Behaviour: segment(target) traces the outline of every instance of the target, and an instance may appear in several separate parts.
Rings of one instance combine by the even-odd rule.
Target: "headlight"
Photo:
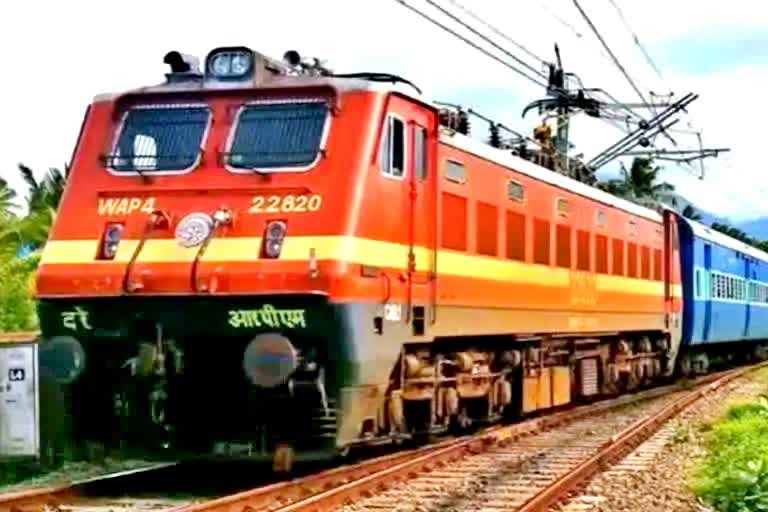
[[[200,245],[210,236],[213,226],[213,221],[210,216],[204,213],[199,212],[188,215],[181,220],[178,225],[175,232],[175,237],[179,245],[183,247],[192,247]]]
[[[252,51],[243,47],[237,47],[235,48],[220,48],[212,51],[208,56],[206,69],[209,76],[218,79],[245,79],[252,73],[253,69],[254,56]]]
[[[268,388],[274,387],[286,382],[298,367],[299,361],[297,351],[286,337],[275,333],[269,333],[256,336],[247,346],[243,356],[243,369],[248,380],[256,386]]]
[[[285,222],[279,221],[270,221],[265,230],[263,250],[263,255],[269,258],[276,258],[280,255],[285,236],[287,229]]]
[[[113,259],[117,252],[124,226],[120,223],[108,223],[105,228],[100,249],[99,256],[100,259]]]
[[[74,382],[76,378],[82,374],[85,368],[86,356],[84,349],[77,339],[70,336],[55,336],[40,345],[39,358],[40,366],[59,383],[68,384]]]

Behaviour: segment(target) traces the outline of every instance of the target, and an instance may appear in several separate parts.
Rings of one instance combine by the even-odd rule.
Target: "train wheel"
[[[755,346],[754,351],[754,357],[760,362],[768,360],[768,346],[766,345],[763,344]]]
[[[471,427],[472,421],[467,412],[466,405],[461,405],[460,409],[457,415],[451,418],[451,429],[456,433],[464,433]]]
[[[682,376],[688,378],[692,375],[693,371],[692,362],[690,356],[687,354],[681,356],[678,364],[679,366],[679,370]]]
[[[692,366],[694,371],[699,374],[706,374],[709,369],[709,359],[707,355],[703,353],[699,353],[701,354],[697,354],[693,357]]]

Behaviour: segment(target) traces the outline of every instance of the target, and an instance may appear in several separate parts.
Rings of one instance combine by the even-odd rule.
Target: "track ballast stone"
[[[760,377],[768,376],[768,370],[760,370],[757,374],[736,379],[698,401],[664,426],[657,433],[609,470],[594,477],[583,491],[565,505],[553,509],[565,512],[708,512],[714,511],[688,489],[688,477],[696,464],[705,454],[702,426],[721,417],[734,402],[753,399],[765,392],[766,386]]]

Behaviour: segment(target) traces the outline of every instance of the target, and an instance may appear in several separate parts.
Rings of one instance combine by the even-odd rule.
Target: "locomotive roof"
[[[94,98],[93,102],[111,101],[125,95],[136,94],[217,91],[233,91],[289,88],[299,90],[305,88],[330,87],[340,92],[378,92],[382,93],[397,92],[423,103],[428,103],[421,95],[415,94],[411,87],[401,83],[376,82],[360,78],[344,78],[317,76],[310,77],[304,76],[276,76],[270,78],[269,82],[258,87],[249,82],[218,82],[193,80],[180,82],[165,83],[133,89],[128,91],[98,94]],[[429,103],[434,109],[438,107]]]
[[[662,215],[655,211],[620,198],[596,188],[555,172],[507,152],[498,149],[458,133],[444,133],[440,137],[445,143],[468,152],[485,159],[511,168],[518,172],[604,204],[623,210],[634,215],[658,222],[663,222]]]
[[[712,242],[727,248],[749,255],[758,260],[768,263],[768,253],[762,251],[745,243],[724,234],[703,224],[694,221],[686,218],[684,220],[689,224],[695,236],[707,241]]]

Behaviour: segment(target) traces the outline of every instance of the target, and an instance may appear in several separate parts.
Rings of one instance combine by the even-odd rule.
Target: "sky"
[[[282,0],[278,2],[221,0],[208,4],[166,0],[96,3],[80,0],[61,2],[29,0],[0,8],[0,88],[4,123],[0,123],[0,175],[22,191],[16,164],[23,162],[41,175],[50,167],[62,167],[70,158],[85,109],[96,94],[160,83],[167,68],[161,61],[166,51],[177,50],[203,58],[214,47],[243,45],[279,59],[289,48],[324,60],[336,72],[381,71],[404,75],[423,89],[427,98],[469,106],[519,131],[530,133],[537,120],[535,111],[521,118],[523,106],[546,95],[544,89],[423,19],[396,0]],[[644,95],[674,93],[673,99],[692,91],[700,95],[671,132],[680,150],[699,147],[695,132],[700,130],[705,147],[728,147],[732,151],[704,161],[704,178],[698,161],[690,165],[664,164],[663,179],[675,185],[679,193],[711,213],[739,222],[768,216],[768,174],[765,169],[763,126],[768,118],[768,104],[760,93],[768,82],[768,9],[757,0],[702,1],[684,0],[578,0],[581,6]],[[566,70],[578,74],[585,87],[600,87],[623,101],[637,103],[641,99],[607,54],[572,0],[530,0],[526,2],[487,0],[433,0],[470,21],[484,34],[494,34],[459,9],[464,6],[513,41],[494,36],[498,44],[538,70],[542,65],[527,52],[552,62],[557,42]],[[572,152],[589,158],[625,135],[620,126],[581,115],[571,121]],[[405,0],[409,4],[457,30],[512,65],[516,62],[440,14],[427,0]],[[657,73],[635,43],[635,34],[661,73]],[[606,178],[618,172],[616,163],[599,170]],[[675,148],[662,137],[657,147]],[[650,117],[648,109],[637,112]]]

